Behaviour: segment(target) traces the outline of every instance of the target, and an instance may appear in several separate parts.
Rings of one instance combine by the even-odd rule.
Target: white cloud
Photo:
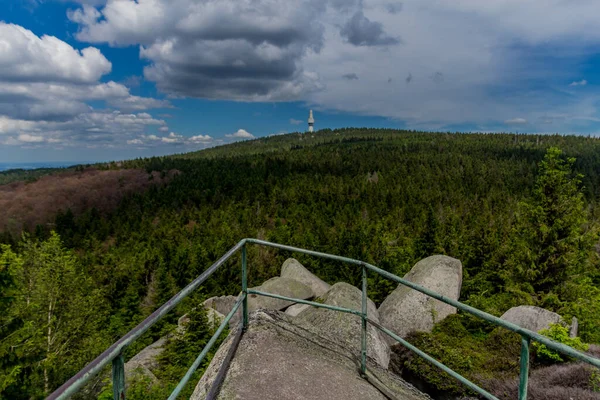
[[[127,140],[127,144],[134,145],[141,145],[143,144],[142,140],[138,139],[133,139],[131,140]]]
[[[228,134],[224,135],[228,138],[243,139],[251,139],[255,136],[243,129],[239,129],[238,131],[232,134]]]
[[[298,125],[303,123],[305,121],[295,119],[293,118],[292,118],[289,120],[290,124],[294,125]]]
[[[211,1],[185,0],[107,0],[104,7],[83,7],[69,13],[69,18],[79,25],[78,40],[90,43],[107,43],[113,46],[139,45],[140,57],[149,63],[144,72],[145,79],[155,82],[159,90],[170,95],[249,101],[302,100],[323,110],[343,111],[363,115],[376,115],[404,121],[408,128],[444,129],[469,125],[488,131],[504,129],[506,124],[519,124],[515,115],[526,121],[528,129],[543,131],[550,122],[556,131],[577,131],[590,126],[599,115],[600,94],[568,90],[565,83],[572,82],[573,87],[586,85],[583,67],[600,43],[600,31],[597,27],[600,2],[588,0],[569,2],[558,0],[463,0],[456,2],[442,2],[438,0],[404,0],[401,6],[390,6],[391,0],[298,0],[233,0]],[[29,108],[11,116],[15,119],[39,118],[58,119],[85,112],[81,107],[85,100],[56,96],[64,102],[58,107],[66,116],[54,111],[51,103]],[[137,99],[127,91],[107,104],[131,110],[162,106],[159,101]],[[342,74],[353,74],[361,79],[343,80]],[[73,53],[81,58],[90,57],[73,49]],[[99,85],[97,78],[89,81],[88,85]]]
[[[0,21],[0,81],[10,81],[67,82],[90,83],[97,81],[101,76],[111,71],[112,65],[97,48],[89,47],[80,51],[75,49],[63,41],[55,37],[46,35],[39,37],[29,30],[14,24],[8,24]]]
[[[18,140],[22,142],[31,143],[37,143],[44,142],[45,140],[43,136],[26,134],[19,134],[18,136]]]
[[[189,141],[194,142],[209,142],[213,140],[211,136],[207,135],[197,135],[189,138]]]
[[[46,35],[39,37],[21,26],[0,22],[0,135],[4,144],[42,143],[51,145],[82,146],[92,144],[96,146],[108,146],[114,143],[126,143],[134,135],[144,131],[147,126],[165,126],[164,121],[155,119],[148,113],[133,114],[128,112],[171,107],[168,101],[132,95],[127,87],[114,81],[100,82],[100,78],[111,70],[111,64],[97,48],[89,47],[80,51],[58,38]],[[106,110],[96,110],[87,103],[91,101],[104,103]],[[110,108],[116,108],[121,111],[114,111]]]
[[[21,143],[36,143],[59,144],[66,147],[81,147],[93,145],[95,147],[108,147],[116,145],[122,145],[142,134],[148,126],[163,126],[164,121],[155,119],[147,113],[127,114],[118,111],[108,112],[96,112],[92,111],[78,115],[63,121],[29,121],[0,116],[0,139],[4,138],[5,145],[7,140],[15,144],[14,140],[6,138],[16,138]]]
[[[504,121],[505,124],[512,125],[523,125],[528,123],[528,121],[526,119],[522,118],[512,118],[514,119],[509,119]]]
[[[572,82],[569,86],[584,86],[588,84],[587,80],[583,79],[584,80],[576,81]]]
[[[168,132],[169,130],[170,129],[166,126],[162,126],[164,127],[160,127],[159,130],[159,131],[164,132]]]

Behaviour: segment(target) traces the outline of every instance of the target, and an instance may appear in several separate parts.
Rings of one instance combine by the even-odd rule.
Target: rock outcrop
[[[281,277],[295,280],[309,286],[312,290],[315,297],[319,297],[326,293],[331,286],[309,271],[300,263],[295,258],[289,258],[282,264]]]
[[[549,328],[551,324],[564,323],[562,317],[558,314],[539,307],[531,306],[518,306],[510,309],[501,316],[501,319],[512,323],[521,327],[538,333],[541,330]]]
[[[223,315],[227,315],[233,308],[237,301],[237,297],[232,295],[226,296],[218,296],[212,297],[206,300],[205,300],[203,304],[205,308],[210,309],[216,310],[218,312]]]
[[[262,310],[251,314],[248,330],[243,335],[220,390],[219,399],[270,400],[314,399],[345,400],[384,400],[391,398],[382,394],[381,388],[397,399],[410,400],[425,400],[430,398],[399,378],[374,364],[369,364],[369,380],[363,379],[359,376],[357,354],[345,347],[343,342],[316,335],[297,325],[298,319],[290,317],[280,312]],[[191,399],[196,400],[204,399],[214,380],[232,343],[236,332],[232,332],[215,355],[205,373],[197,385]],[[376,388],[370,381],[376,381],[381,389]]]
[[[312,289],[303,283],[293,279],[282,277],[275,277],[265,282],[260,286],[252,289],[256,290],[279,295],[306,300],[314,297],[314,293]],[[269,297],[250,294],[248,297],[248,307],[251,312],[259,309],[282,310],[295,303],[293,302]]]
[[[356,315],[314,307],[311,307],[298,315],[295,320],[301,325],[316,335],[322,336],[338,342],[344,347],[351,350],[356,356],[360,356],[361,346],[361,318]],[[359,289],[349,284],[340,282],[332,286],[321,298],[324,304],[332,305],[361,311],[362,303],[362,295]],[[387,368],[390,356],[389,346],[381,333],[373,326],[369,324],[367,328],[367,355],[383,368]],[[378,310],[374,304],[369,298],[367,308],[367,316],[376,322],[380,322]]]
[[[379,308],[379,313],[382,325],[403,338],[411,332],[417,331],[430,332],[435,324],[451,314],[456,313],[456,308],[439,301],[399,283],[397,288],[383,301]],[[457,259],[441,255],[434,255],[426,258],[418,262],[404,278],[409,281],[436,292],[451,299],[458,300],[462,284],[462,263]],[[386,340],[391,344],[394,340],[386,336]]]
[[[146,377],[149,378],[151,383],[159,382],[153,371],[159,367],[158,358],[163,352],[169,336],[166,336],[146,347],[128,361],[125,364],[125,370],[126,376],[128,376],[130,380],[134,380],[138,377],[142,378]]]
[[[305,304],[298,303],[300,304],[296,304],[289,307],[285,310],[285,313],[293,317],[298,316],[298,315],[306,310],[311,308],[312,306]]]

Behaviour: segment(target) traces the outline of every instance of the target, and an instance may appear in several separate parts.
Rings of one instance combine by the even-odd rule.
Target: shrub
[[[546,336],[555,341],[569,346],[581,351],[587,351],[589,347],[587,344],[583,343],[579,337],[570,338],[568,328],[560,324],[552,324],[549,329],[540,331],[540,334]],[[545,345],[538,342],[532,343],[536,353],[536,360],[542,363],[550,364],[555,363],[559,363],[567,361],[571,361],[570,358],[550,349]]]

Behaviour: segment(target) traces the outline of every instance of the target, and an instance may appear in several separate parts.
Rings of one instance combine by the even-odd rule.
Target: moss
[[[435,326],[431,333],[415,333],[406,338],[409,342],[468,379],[478,384],[487,379],[508,374],[518,373],[520,348],[520,340],[519,335],[501,328],[497,328],[488,333],[476,326],[465,315],[456,314],[448,317]],[[423,381],[435,391],[439,391],[450,394],[466,395],[470,392],[457,380],[419,357],[395,346],[394,351],[396,355],[394,363],[402,362],[401,369],[416,378]],[[475,330],[467,329],[467,325]]]

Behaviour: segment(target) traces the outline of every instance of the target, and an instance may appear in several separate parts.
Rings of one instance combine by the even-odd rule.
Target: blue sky
[[[600,27],[597,23],[600,1],[583,0],[576,2],[529,0],[464,0],[460,2],[365,0],[83,0],[0,0],[0,162],[109,160],[191,151],[224,143],[285,132],[304,131],[309,109],[315,109],[316,129],[355,126],[464,131],[600,134]]]

